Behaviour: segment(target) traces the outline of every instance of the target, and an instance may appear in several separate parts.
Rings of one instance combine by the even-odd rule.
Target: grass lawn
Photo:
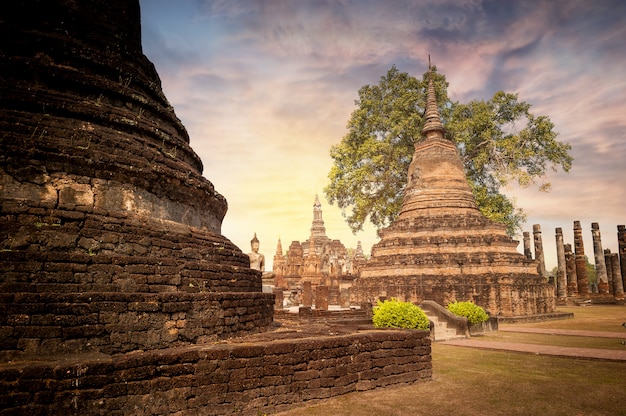
[[[313,416],[362,415],[419,415],[437,416],[463,415],[626,415],[626,362],[611,362],[553,357],[450,346],[434,343],[432,348],[433,378],[431,382],[350,394],[333,398],[277,414],[284,416],[307,415]],[[592,330],[610,332],[626,331],[621,325],[626,319],[626,306],[587,306],[558,309],[575,313],[574,319],[530,324],[526,323],[506,326],[534,326],[547,328]],[[610,339],[567,337],[547,335],[496,333],[494,340],[574,346],[583,346],[589,348],[609,348]],[[504,339],[503,336],[521,337]]]
[[[595,305],[591,306],[558,307],[558,312],[568,312],[574,314],[574,319],[569,319],[532,323],[508,324],[501,327],[521,326],[528,327],[583,330],[607,332],[622,332],[626,329],[621,325],[626,321],[626,307],[623,305]]]

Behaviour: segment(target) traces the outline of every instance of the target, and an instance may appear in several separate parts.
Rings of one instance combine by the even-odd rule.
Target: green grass
[[[620,342],[626,341],[626,340],[617,338],[605,338],[583,337],[552,335],[516,333],[502,332],[495,332],[497,333],[488,334],[484,336],[474,337],[472,339],[483,341],[510,342],[529,344],[550,345],[554,346],[586,348],[625,350],[625,346]]]
[[[559,307],[557,311],[574,313],[574,319],[568,319],[542,322],[513,324],[515,326],[561,329],[571,329],[595,331],[610,332],[621,332],[625,330],[621,323],[626,322],[626,307],[623,305],[615,305],[597,306],[592,306]],[[508,327],[512,324],[500,326],[504,327]]]
[[[276,414],[284,416],[326,416],[347,415],[371,416],[424,415],[433,416],[466,415],[626,415],[626,362],[612,362],[554,357],[448,346],[436,343],[432,347],[433,369],[433,381],[406,386],[354,393],[329,399],[312,405],[297,407],[290,411]],[[575,317],[569,320],[517,325],[550,328],[593,330],[613,332],[626,331],[620,324],[626,321],[626,306],[587,306],[558,309],[575,313]],[[611,339],[568,337],[545,335],[499,333],[494,337],[521,337],[513,339],[498,339],[508,341],[560,345],[567,337],[570,346],[584,346],[590,348],[606,348]]]

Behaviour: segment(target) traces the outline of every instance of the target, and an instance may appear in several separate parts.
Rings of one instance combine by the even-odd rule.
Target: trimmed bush
[[[478,324],[487,321],[489,317],[482,307],[476,305],[470,301],[460,302],[456,301],[448,304],[447,309],[454,314],[459,316],[463,316],[467,318],[470,324]]]
[[[430,326],[429,320],[423,310],[412,303],[399,301],[393,298],[382,302],[378,301],[376,306],[373,309],[373,325],[376,327],[401,328],[414,329],[429,330]]]

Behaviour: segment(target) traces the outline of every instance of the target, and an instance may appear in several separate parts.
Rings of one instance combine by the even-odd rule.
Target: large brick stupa
[[[433,83],[429,81],[423,140],[416,143],[413,158],[409,168],[403,203],[398,219],[381,232],[381,241],[373,246],[371,258],[363,268],[354,288],[358,302],[373,302],[382,297],[391,297],[414,302],[433,300],[444,306],[453,301],[472,301],[488,310],[492,315],[515,316],[553,312],[555,308],[554,289],[537,273],[537,263],[516,251],[518,243],[509,237],[503,225],[489,220],[479,211],[464,172],[463,165],[454,142],[446,138],[438,110]]]
[[[227,202],[202,175],[202,162],[189,145],[189,136],[164,95],[155,67],[142,53],[139,2],[126,0],[96,1],[45,0],[12,2],[0,11],[0,245],[0,358],[68,353],[93,352],[110,354],[202,343],[265,328],[273,321],[273,295],[261,293],[261,273],[249,268],[249,257],[220,233]]]

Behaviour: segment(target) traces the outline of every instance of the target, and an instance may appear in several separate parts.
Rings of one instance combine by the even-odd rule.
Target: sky
[[[205,164],[203,174],[227,200],[229,205],[221,233],[247,253],[255,232],[269,271],[280,238],[284,252],[293,240],[303,241],[309,238],[315,195],[319,194],[327,235],[354,249],[360,240],[366,255],[379,240],[372,225],[353,235],[337,205],[330,205],[323,194],[332,163],[330,147],[341,142],[361,86],[377,84],[392,66],[419,78],[428,68],[428,56],[450,83],[448,93],[453,101],[489,100],[496,91],[517,92],[520,100],[529,103],[534,114],[550,116],[561,141],[572,145],[573,166],[569,173],[551,171],[546,179],[553,185],[550,192],[512,187],[504,190],[529,216],[523,230],[532,232],[532,224],[540,224],[548,271],[557,265],[554,227],[562,227],[565,243],[573,244],[573,220],[581,220],[586,253],[593,263],[591,222],[599,222],[603,246],[617,252],[616,226],[626,222],[626,0],[489,0],[177,0],[141,0],[143,50],[159,72],[165,94],[190,134],[190,144]],[[519,252],[524,251],[520,235]]]

